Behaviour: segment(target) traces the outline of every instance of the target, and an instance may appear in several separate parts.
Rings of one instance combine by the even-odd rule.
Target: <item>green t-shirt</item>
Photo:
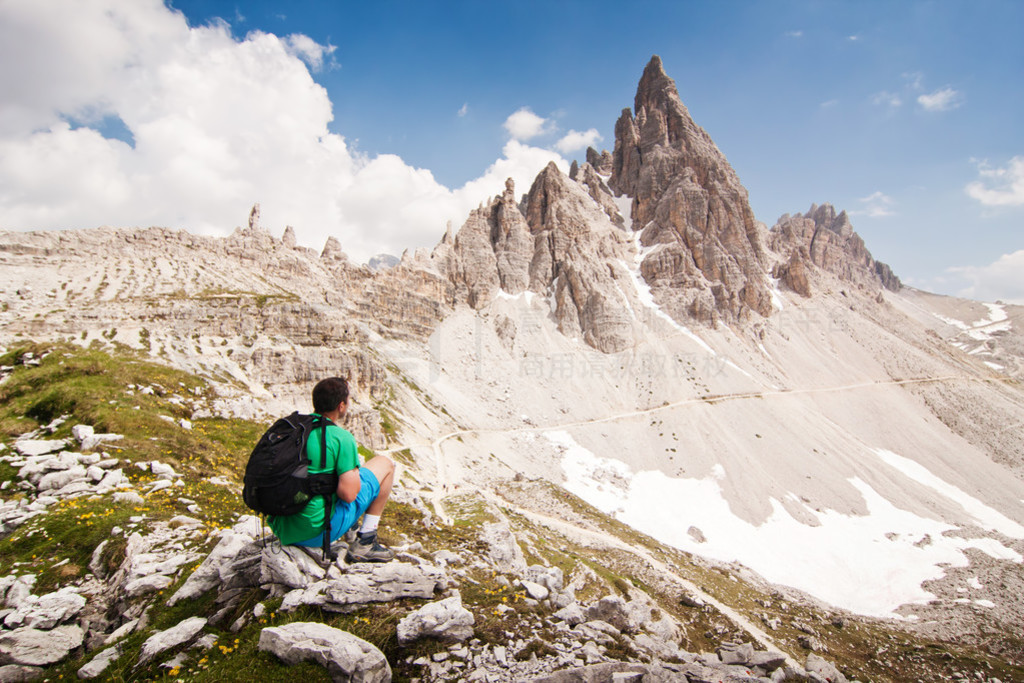
[[[346,430],[332,423],[328,423],[326,434],[327,460],[326,467],[321,467],[321,436],[319,427],[314,429],[307,442],[307,454],[310,460],[309,473],[314,474],[333,471],[339,475],[348,471],[359,467],[358,450],[354,436]],[[267,516],[267,522],[282,544],[286,545],[308,540],[318,536],[324,529],[325,507],[324,497],[318,495],[311,499],[300,513],[288,516]],[[333,503],[338,506],[339,502],[335,494]]]

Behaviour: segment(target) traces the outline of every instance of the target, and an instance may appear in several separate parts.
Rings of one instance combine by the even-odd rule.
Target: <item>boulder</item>
[[[321,623],[297,622],[277,627],[268,627],[261,631],[258,646],[261,651],[270,652],[290,666],[305,661],[310,661],[326,667],[333,681],[358,681],[364,683],[386,683],[391,680],[392,672],[386,658],[376,647],[354,635]]]
[[[317,581],[324,579],[327,573],[325,569],[306,551],[295,546],[282,546],[278,543],[274,542],[268,544],[262,551],[260,574],[259,580],[261,584],[277,584],[286,586],[290,588],[306,588]]]
[[[544,600],[550,595],[550,591],[546,586],[527,580],[523,580],[520,582],[529,597],[535,600]]]
[[[125,595],[130,601],[140,596],[159,591],[171,585],[174,581],[172,577],[159,574],[152,574],[147,576],[143,576],[128,582],[124,587]]]
[[[447,581],[444,571],[430,565],[417,566],[402,562],[391,562],[385,564],[349,566],[345,574],[340,574],[335,578],[322,580],[303,588],[296,589],[287,594],[280,609],[288,611],[300,605],[316,605],[330,611],[347,611],[353,606],[376,602],[387,602],[409,597],[428,599],[432,598],[436,590]]]
[[[207,619],[199,617],[189,617],[171,628],[156,633],[148,638],[142,645],[138,663],[140,666],[145,664],[161,653],[172,648],[189,642],[197,637],[207,623]]]
[[[507,524],[499,523],[488,523],[483,526],[481,533],[481,538],[487,545],[487,555],[491,562],[500,573],[522,573],[526,568],[525,558],[515,538]]]
[[[121,646],[115,644],[115,646],[104,649],[85,665],[78,669],[77,674],[80,679],[90,679],[95,678],[103,674],[106,670],[121,654]]]
[[[557,611],[552,616],[563,621],[572,626],[585,622],[586,618],[581,607],[578,603],[574,602]]]
[[[47,666],[62,661],[74,650],[82,646],[84,639],[84,630],[77,625],[63,625],[50,630],[42,630],[26,627],[0,633],[0,664],[12,664],[28,666]]]
[[[28,596],[15,611],[5,617],[4,624],[7,628],[13,629],[24,626],[44,630],[51,629],[59,624],[68,620],[80,613],[85,606],[87,600],[78,593],[74,587],[65,587],[55,592],[47,594],[41,597]]]
[[[633,617],[627,603],[622,597],[609,595],[602,598],[587,608],[585,615],[588,621],[598,620],[610,624],[620,631],[636,631],[640,625]]]
[[[835,665],[819,656],[813,653],[808,655],[805,668],[809,673],[816,674],[831,683],[847,683],[847,678],[839,671]]]
[[[231,561],[241,554],[243,550],[255,542],[250,536],[226,530],[217,545],[206,558],[170,598],[167,603],[170,607],[182,600],[197,598],[224,581],[231,573]]]
[[[87,470],[79,464],[68,469],[50,472],[42,476],[37,485],[37,489],[41,492],[58,490],[74,482],[87,479]]]
[[[5,606],[16,609],[30,597],[32,588],[36,582],[36,576],[29,574],[25,574],[14,579],[6,589],[4,596],[4,602]]]
[[[398,624],[396,633],[400,644],[406,644],[424,637],[432,637],[447,641],[456,641],[460,642],[472,637],[475,619],[472,613],[463,607],[459,594],[451,597],[426,605],[404,617]]]
[[[726,643],[719,647],[717,653],[720,659],[724,664],[733,665],[751,665],[754,657],[754,647],[749,643]]]
[[[70,443],[68,439],[45,440],[25,439],[15,441],[14,446],[15,451],[23,456],[35,456],[48,454],[58,452],[65,448]]]

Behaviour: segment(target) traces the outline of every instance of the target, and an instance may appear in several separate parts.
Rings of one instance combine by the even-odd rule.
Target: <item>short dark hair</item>
[[[313,389],[312,394],[313,407],[316,413],[321,414],[335,410],[348,399],[349,395],[348,383],[346,379],[337,377],[332,377],[321,380]]]

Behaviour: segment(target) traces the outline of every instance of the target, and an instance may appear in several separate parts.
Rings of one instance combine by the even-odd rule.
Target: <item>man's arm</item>
[[[340,475],[337,490],[337,495],[339,499],[347,503],[353,502],[360,491],[361,486],[360,473],[358,467],[345,472]]]

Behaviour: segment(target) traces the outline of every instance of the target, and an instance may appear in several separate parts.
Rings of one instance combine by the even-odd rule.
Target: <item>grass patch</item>
[[[91,500],[79,499],[59,502],[50,507],[46,514],[32,519],[17,529],[3,541],[4,550],[0,564],[0,575],[33,573],[38,578],[33,592],[40,595],[54,590],[86,575],[93,551],[103,541],[111,538],[111,529],[116,526],[127,527],[131,516],[140,514],[138,509],[123,505],[112,505],[108,497]],[[114,544],[104,561],[106,565],[116,567],[123,558],[123,545]]]

